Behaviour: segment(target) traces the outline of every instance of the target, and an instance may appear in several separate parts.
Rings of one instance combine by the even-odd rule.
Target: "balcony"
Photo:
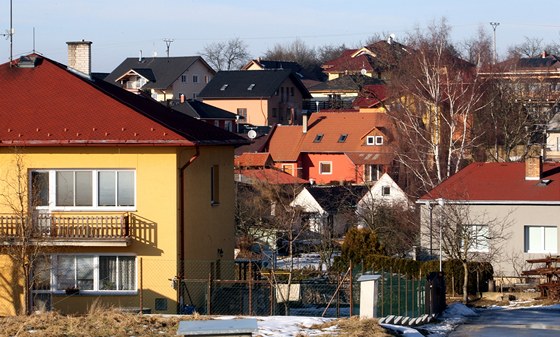
[[[128,213],[103,215],[96,214],[88,215],[36,214],[28,216],[9,214],[0,214],[0,244],[18,244],[25,239],[35,244],[51,246],[98,246],[125,247],[130,245],[130,225],[134,216]]]

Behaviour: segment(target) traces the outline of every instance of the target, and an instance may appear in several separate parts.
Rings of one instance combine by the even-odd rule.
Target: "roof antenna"
[[[12,15],[12,0],[10,0],[10,29],[5,32],[7,33],[3,34],[0,34],[1,35],[6,37],[10,42],[10,54],[9,61],[10,67],[12,67],[13,57],[13,37],[14,33]]]
[[[169,57],[169,52],[171,43],[175,40],[168,38],[164,38],[163,40],[166,44],[166,49],[167,57]]]
[[[33,27],[33,51],[31,52],[35,53],[36,52],[35,45],[35,27]]]

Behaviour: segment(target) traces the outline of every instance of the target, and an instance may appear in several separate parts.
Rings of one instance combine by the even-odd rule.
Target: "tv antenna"
[[[175,40],[168,38],[164,38],[163,40],[166,44],[166,52],[168,58],[169,56],[169,52],[171,43]]]
[[[13,56],[13,37],[14,33],[12,15],[12,0],[10,0],[10,26],[9,30],[6,31],[6,33],[0,35],[5,36],[10,42],[10,54],[9,61],[10,67],[12,66]]]

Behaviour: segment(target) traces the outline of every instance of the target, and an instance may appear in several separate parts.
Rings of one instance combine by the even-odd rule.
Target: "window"
[[[211,205],[215,205],[219,204],[219,166],[214,164],[211,168],[211,177],[210,182],[211,196]]]
[[[192,94],[192,99],[195,100],[196,99],[198,94],[194,92]]]
[[[466,244],[469,252],[489,252],[489,232],[488,225],[482,225],[474,224],[472,225],[465,225],[464,230],[462,242],[463,248]]]
[[[53,257],[54,266],[52,270],[54,283],[54,290],[65,290],[71,288],[76,288],[82,291],[136,291],[136,256],[104,255],[59,255]]]
[[[244,118],[245,119],[247,119],[247,108],[237,108],[237,115],[238,115]]]
[[[32,205],[37,207],[64,208],[131,208],[135,206],[135,172],[131,170],[47,170],[43,171],[31,171],[31,177]]]
[[[294,164],[282,164],[282,171],[291,175],[295,174],[294,173]]]
[[[383,137],[381,136],[367,136],[366,139],[366,144],[369,145],[382,145],[383,143]]]
[[[391,190],[390,186],[382,186],[382,195],[385,196],[389,196],[391,192]]]
[[[192,83],[198,83],[199,81],[198,75],[193,75],[192,78]]]
[[[255,84],[250,84],[247,89],[248,90],[250,91],[254,89],[253,88],[255,87]]]
[[[381,167],[378,165],[366,164],[364,170],[364,181],[368,182],[377,181],[379,178],[381,170]]]
[[[524,235],[525,233],[525,247],[524,251],[528,253],[542,253],[557,254],[557,226],[525,226]]]
[[[181,81],[182,83],[186,83],[187,81],[187,76],[185,75],[181,75]]]
[[[315,143],[319,143],[321,142],[324,135],[325,134],[319,133],[319,135],[318,133],[313,141]]]
[[[221,91],[225,91],[228,86],[228,84],[223,84],[221,88],[220,89]]]
[[[344,143],[346,140],[348,136],[348,134],[341,134],[338,140],[338,143]]]
[[[319,165],[319,174],[332,174],[332,162],[320,162]]]

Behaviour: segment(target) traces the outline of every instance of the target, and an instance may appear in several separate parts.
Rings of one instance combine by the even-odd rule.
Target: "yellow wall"
[[[156,229],[132,233],[140,239],[133,239],[128,247],[57,247],[48,253],[82,253],[86,254],[109,253],[121,254],[134,253],[137,257],[137,275],[142,261],[143,274],[137,279],[137,286],[143,285],[143,306],[154,310],[155,298],[168,298],[168,310],[159,312],[172,313],[176,312],[177,291],[172,287],[170,279],[178,275],[179,242],[178,233],[180,212],[179,199],[179,170],[195,153],[195,148],[153,147],[88,147],[48,148],[23,148],[21,157],[27,169],[136,169],[136,211],[130,213],[141,218]],[[233,147],[201,147],[199,156],[186,169],[185,207],[186,245],[187,259],[216,261],[218,247],[224,252],[223,258],[231,259],[234,245],[233,188]],[[115,306],[139,307],[140,297],[139,292],[135,295],[107,295],[89,296],[84,294],[76,296],[54,295],[52,300],[54,309],[64,312],[85,312],[95,298],[100,298],[102,305]],[[14,160],[16,156],[11,148],[0,148],[0,191],[6,192],[7,175],[14,175]],[[17,312],[12,296],[6,293],[12,282],[9,278],[0,278],[0,315],[11,315]],[[220,206],[210,206],[210,166],[220,164]],[[0,213],[12,212],[5,206],[0,204]],[[87,215],[91,215],[93,211],[86,211]]]

